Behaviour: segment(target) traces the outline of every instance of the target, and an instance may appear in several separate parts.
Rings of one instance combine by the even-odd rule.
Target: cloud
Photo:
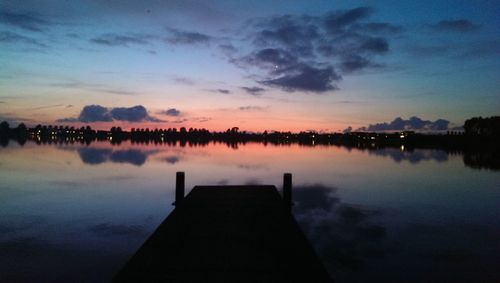
[[[195,80],[192,79],[187,77],[179,77],[175,76],[177,77],[172,77],[171,80],[176,83],[186,85],[194,85],[196,84]]]
[[[109,108],[98,105],[88,105],[83,107],[78,118],[67,118],[56,120],[59,122],[106,122],[117,121],[138,122],[142,122],[146,121],[151,122],[164,122],[157,118],[150,116],[147,111],[145,107],[141,105],[130,107],[121,107]]]
[[[403,31],[404,30],[401,26],[388,23],[380,22],[371,22],[373,23],[368,23],[358,24],[354,25],[353,28],[354,30],[358,30],[362,32],[379,33],[399,33]]]
[[[39,40],[29,37],[15,33],[7,31],[2,31],[4,32],[0,32],[0,42],[3,43],[11,44],[15,44],[19,43],[36,47],[43,48],[47,47],[47,45],[40,42]]]
[[[335,90],[339,88],[337,84],[341,81],[342,75],[369,69],[380,68],[385,65],[376,62],[375,58],[390,52],[389,37],[403,31],[403,27],[385,22],[373,22],[369,20],[373,12],[370,7],[359,7],[354,9],[329,12],[319,16],[301,15],[287,15],[255,19],[249,22],[250,30],[247,41],[255,48],[243,56],[231,55],[230,62],[248,71],[256,73],[253,76],[258,83],[290,92],[299,91],[313,93],[322,93]]]
[[[78,118],[79,121],[84,122],[98,122],[102,121],[105,122],[109,122],[113,120],[110,113],[108,108],[98,105],[87,105],[89,106],[84,106]]]
[[[197,32],[185,31],[173,28],[168,28],[167,30],[169,34],[166,39],[166,42],[177,45],[205,45],[210,43],[214,38],[211,36]]]
[[[386,39],[378,37],[379,38],[368,38],[364,40],[361,44],[358,49],[361,52],[383,53],[386,53],[389,49],[388,44]]]
[[[281,48],[266,48],[260,50],[253,54],[243,59],[246,63],[266,69],[273,73],[281,73],[285,72],[298,63],[298,58],[287,51]]]
[[[319,37],[318,27],[314,25],[310,24],[301,25],[294,22],[293,18],[289,16],[284,16],[273,19],[273,23],[276,28],[264,28],[263,30],[259,31],[254,41],[257,45],[264,46],[279,44],[285,45],[291,47],[292,51],[303,55],[311,55],[313,47],[312,42]]]
[[[262,94],[265,90],[264,88],[256,87],[241,87],[241,89],[254,96],[257,96]]]
[[[210,117],[195,117],[188,120],[191,120],[189,121],[198,122],[207,122],[213,119]]]
[[[428,120],[423,120],[420,118],[414,116],[407,120],[405,120],[399,117],[395,119],[389,123],[383,123],[371,124],[367,127],[363,127],[356,130],[359,131],[376,132],[391,131],[403,131],[407,130],[416,131],[443,131],[448,129],[450,123],[448,120],[440,119],[433,122]]]
[[[128,107],[122,107],[112,108],[110,111],[111,116],[114,120],[134,122],[149,121],[152,119],[149,116],[145,107],[141,105],[136,105],[138,106]]]
[[[337,89],[337,86],[333,84],[333,81],[338,81],[342,78],[334,71],[332,67],[320,68],[316,68],[306,65],[298,67],[294,71],[275,79],[261,81],[261,83],[270,86],[276,86],[282,88],[283,90],[292,92],[295,91],[318,92],[318,93]]]
[[[161,114],[169,116],[179,116],[181,115],[181,111],[175,108],[171,108],[160,112],[159,114]]]
[[[326,15],[324,19],[324,24],[327,30],[333,33],[337,32],[338,30],[346,27],[360,20],[368,17],[372,12],[371,8],[367,7],[360,7],[349,10],[334,12],[332,12]]]
[[[8,122],[11,126],[16,125],[22,123],[35,123],[39,121],[36,121],[36,120],[19,116],[18,115],[18,114],[10,112],[6,113],[1,113],[0,111],[0,121],[4,121]]]
[[[66,106],[63,104],[57,104],[53,105],[48,105],[36,107],[30,108],[30,110],[40,110],[45,109],[56,108]]]
[[[222,50],[222,52],[229,55],[230,54],[232,54],[238,51],[236,47],[233,46],[235,45],[229,44],[221,44],[217,47]]]
[[[443,20],[437,23],[429,25],[429,27],[433,30],[437,31],[454,32],[469,32],[473,31],[478,30],[480,26],[469,21],[465,19],[460,19],[456,20]]]
[[[238,108],[239,110],[244,111],[261,111],[267,108],[268,107],[264,107],[258,106],[249,105],[247,106],[242,106]]]
[[[145,34],[135,34],[131,33],[125,34],[107,33],[109,34],[104,34],[89,40],[91,42],[97,44],[109,46],[119,46],[128,47],[132,44],[139,45],[151,44],[151,39],[155,38],[151,35]]]
[[[65,88],[72,88],[76,89],[87,90],[95,92],[106,93],[120,95],[133,95],[137,94],[136,92],[119,89],[111,88],[101,84],[95,84],[76,81],[68,81],[64,82],[59,82],[47,84],[52,87]]]
[[[8,25],[12,27],[16,27],[25,30],[35,32],[43,32],[50,23],[37,15],[30,13],[15,13],[7,11],[2,11],[0,14],[0,24]]]
[[[224,89],[217,89],[214,91],[216,91],[223,94],[230,94],[231,92],[230,90]]]

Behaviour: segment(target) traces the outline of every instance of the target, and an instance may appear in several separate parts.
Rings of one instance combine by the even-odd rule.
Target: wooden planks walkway
[[[117,282],[126,281],[199,282],[331,282],[329,276],[295,221],[286,204],[282,199],[275,186],[197,186],[184,199],[178,197],[176,207],[171,213],[116,276],[113,280]]]

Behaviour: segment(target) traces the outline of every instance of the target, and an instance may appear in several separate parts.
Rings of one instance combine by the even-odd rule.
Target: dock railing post
[[[291,211],[292,203],[292,174],[290,173],[286,173],[284,174],[283,183],[283,199],[285,203],[286,207],[288,211]]]
[[[179,206],[182,202],[184,198],[185,182],[185,176],[184,172],[176,172],[176,184],[175,201],[174,205],[177,206]]]

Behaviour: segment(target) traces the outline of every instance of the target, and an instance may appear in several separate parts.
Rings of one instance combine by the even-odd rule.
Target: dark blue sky
[[[223,129],[236,125],[247,130],[341,130],[350,125],[355,129],[370,124],[415,116],[434,121],[440,118],[451,121],[450,127],[461,125],[468,117],[497,115],[500,108],[500,6],[497,1],[80,1],[2,1],[0,7],[0,120],[29,123],[92,123],[102,127],[118,123],[130,128],[140,123],[152,127],[187,126]]]

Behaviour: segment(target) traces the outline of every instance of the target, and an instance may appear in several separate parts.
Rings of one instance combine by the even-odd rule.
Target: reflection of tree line
[[[447,134],[439,135],[420,134],[408,131],[389,133],[377,133],[355,132],[342,134],[334,133],[302,132],[298,133],[273,131],[273,132],[254,133],[241,131],[236,126],[223,132],[211,132],[205,129],[188,128],[182,127],[178,130],[174,128],[164,129],[133,129],[129,131],[124,131],[119,127],[112,127],[109,131],[95,130],[89,126],[78,128],[66,126],[46,126],[39,125],[33,128],[27,128],[22,122],[17,128],[10,128],[7,122],[0,123],[0,142],[2,146],[7,146],[10,139],[16,140],[22,145],[28,140],[32,140],[39,144],[72,144],[76,143],[89,144],[95,141],[107,141],[113,144],[119,144],[126,141],[137,144],[149,144],[175,146],[205,146],[211,143],[223,143],[232,148],[252,142],[275,145],[284,145],[297,144],[303,146],[339,146],[364,150],[380,150],[386,148],[395,148],[400,149],[404,152],[411,152],[415,149],[439,149],[452,154],[463,154],[465,165],[475,168],[487,168],[500,171],[500,133],[498,129],[500,124],[500,116],[491,118],[474,118],[467,120],[464,126],[465,133],[448,132]]]

